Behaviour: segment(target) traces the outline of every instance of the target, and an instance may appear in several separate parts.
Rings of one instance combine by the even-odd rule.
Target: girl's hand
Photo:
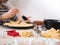
[[[30,16],[27,17],[28,20],[25,20],[27,22],[31,22],[30,18],[32,17]],[[23,22],[24,20],[23,19],[19,18],[17,18],[17,21]]]
[[[8,12],[12,15],[15,15],[20,11],[16,8],[11,8]]]
[[[30,18],[33,18],[30,16],[27,17],[28,21],[27,19],[26,22],[31,22]]]

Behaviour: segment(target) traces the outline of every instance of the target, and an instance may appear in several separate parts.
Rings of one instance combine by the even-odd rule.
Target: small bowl
[[[38,20],[36,21],[32,22],[37,25],[43,25],[43,21]]]
[[[45,27],[48,29],[55,28],[56,29],[60,29],[60,20],[52,19],[45,19],[44,22]]]

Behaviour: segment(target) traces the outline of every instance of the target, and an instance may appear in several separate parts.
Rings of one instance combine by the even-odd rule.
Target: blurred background
[[[9,0],[9,2],[18,8],[22,13],[23,14],[26,16],[32,16],[31,20],[32,19],[33,20],[38,20],[51,19],[60,19],[60,0]]]

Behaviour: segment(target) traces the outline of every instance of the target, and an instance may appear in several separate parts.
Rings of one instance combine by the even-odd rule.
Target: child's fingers
[[[28,19],[32,17],[30,16],[27,17]]]

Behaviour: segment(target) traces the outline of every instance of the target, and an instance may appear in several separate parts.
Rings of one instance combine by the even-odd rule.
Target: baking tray
[[[13,26],[3,25],[4,27],[16,29],[33,29],[34,27],[34,25],[33,23],[29,23],[29,24],[33,24],[32,26],[21,27],[17,27]]]
[[[17,29],[30,29],[34,27],[35,26],[23,27],[15,27],[9,26],[5,26],[5,27]]]

